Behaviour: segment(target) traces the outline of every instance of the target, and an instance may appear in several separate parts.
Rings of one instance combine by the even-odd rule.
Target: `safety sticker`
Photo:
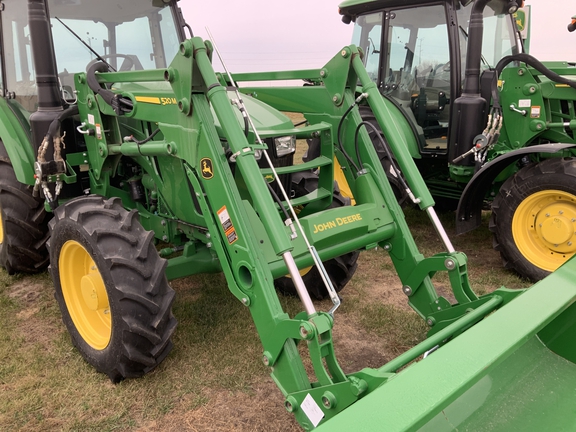
[[[100,124],[95,124],[96,135],[97,139],[102,139],[102,129]]]
[[[521,108],[529,108],[531,105],[531,100],[529,99],[520,99],[518,105]]]
[[[221,224],[227,238],[229,244],[233,244],[234,242],[238,240],[238,237],[230,217],[228,212],[226,206],[223,206],[217,213]]]
[[[309,393],[302,402],[301,408],[315,428],[318,425],[324,416],[323,412],[319,406]]]
[[[530,117],[533,118],[540,118],[541,112],[541,107],[539,106],[532,106],[531,109],[531,113]]]

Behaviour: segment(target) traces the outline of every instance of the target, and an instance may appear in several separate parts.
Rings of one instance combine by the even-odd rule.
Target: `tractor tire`
[[[494,247],[500,254],[506,268],[514,270],[520,275],[533,281],[541,280],[560,266],[576,252],[576,158],[553,158],[524,167],[504,183],[492,204],[492,215],[488,226],[493,233]]]
[[[10,275],[18,272],[25,273],[36,273],[45,269],[48,263],[48,253],[46,247],[48,236],[48,224],[49,216],[44,207],[43,200],[32,196],[33,187],[18,181],[4,145],[0,140],[0,264]]]
[[[175,293],[169,285],[165,273],[167,261],[160,258],[154,246],[152,232],[146,231],[138,221],[137,212],[124,210],[119,198],[107,199],[95,195],[72,200],[56,209],[53,220],[49,224],[51,235],[48,246],[50,254],[50,271],[55,285],[55,296],[73,343],[85,360],[116,383],[126,378],[139,377],[151,371],[162,362],[172,348],[171,337],[177,324],[171,309]]]
[[[354,251],[323,262],[325,268],[336,291],[340,292],[350,280],[354,274],[357,268],[357,260],[359,255],[359,251]],[[320,300],[328,297],[328,293],[317,267],[313,266],[306,269],[302,269],[300,273],[309,293],[311,297]],[[311,172],[295,173],[293,178],[292,189],[296,197],[305,195],[317,189],[318,187],[318,176]],[[292,280],[288,275],[274,280],[275,286],[282,294],[296,296],[297,292]],[[342,207],[350,204],[350,200],[342,196],[335,181],[335,187],[332,204],[330,208]]]

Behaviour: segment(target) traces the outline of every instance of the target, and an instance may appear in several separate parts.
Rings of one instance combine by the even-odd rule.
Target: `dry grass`
[[[201,275],[172,282],[177,294],[173,310],[180,324],[173,339],[175,348],[166,360],[152,373],[142,378],[112,385],[106,376],[96,373],[72,346],[53,296],[52,281],[46,273],[35,276],[9,276],[0,269],[0,431],[203,431],[299,431],[299,426],[283,407],[283,398],[260,361],[262,349],[248,311],[229,293],[223,275]],[[334,338],[337,356],[343,369],[349,373],[365,367],[378,367],[424,338],[427,327],[408,306],[390,259],[382,249],[361,253],[357,274],[342,293],[343,304],[336,316]],[[504,285],[514,288],[526,285],[515,276],[502,269],[499,256],[491,249],[491,238],[485,225],[479,230],[453,239],[455,247],[469,255],[471,281],[478,292],[484,293]],[[424,213],[407,209],[407,219],[422,253],[427,256],[443,250]],[[280,298],[283,306],[291,315],[300,310],[300,304],[293,298]],[[448,295],[447,278],[438,278],[437,287],[442,295]],[[450,234],[454,231],[453,214],[441,216]],[[307,146],[304,140],[299,140],[295,162],[299,161]],[[321,302],[316,305],[319,310],[329,310],[330,304]],[[292,116],[295,123],[301,118]]]
[[[203,275],[172,282],[177,294],[174,311],[180,323],[174,339],[175,349],[163,364],[148,376],[114,385],[84,362],[72,345],[60,318],[50,278],[45,274],[34,276],[9,276],[0,270],[0,423],[0,430],[109,431],[299,431],[293,418],[283,409],[283,399],[260,362],[261,346],[247,310],[228,293],[223,275]],[[423,338],[426,328],[408,307],[390,260],[382,249],[362,253],[357,275],[342,293],[343,305],[337,314],[334,334],[337,356],[344,370],[350,372],[366,367],[378,367]],[[478,291],[488,292],[504,284],[513,288],[527,284],[502,269],[499,257],[491,248],[491,239],[484,228],[453,239],[456,247],[469,255],[472,284]],[[406,216],[425,255],[440,251],[440,245],[425,216],[411,209]],[[298,301],[282,297],[283,306],[291,313],[299,309]],[[453,231],[452,215],[443,215],[449,232]],[[327,311],[329,304],[319,302],[318,308]],[[439,291],[447,289],[439,280]]]

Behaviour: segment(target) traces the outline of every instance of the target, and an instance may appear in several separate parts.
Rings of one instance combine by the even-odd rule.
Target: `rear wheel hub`
[[[576,252],[576,196],[569,193],[557,190],[546,190],[532,194],[519,205],[513,217],[512,226],[514,239],[521,253],[533,264],[548,271],[554,271],[572,255]]]

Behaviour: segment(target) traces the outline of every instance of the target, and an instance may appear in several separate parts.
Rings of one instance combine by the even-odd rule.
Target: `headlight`
[[[282,157],[290,154],[295,152],[296,148],[296,141],[295,136],[285,136],[283,137],[279,137],[274,139],[275,148],[277,157]]]

